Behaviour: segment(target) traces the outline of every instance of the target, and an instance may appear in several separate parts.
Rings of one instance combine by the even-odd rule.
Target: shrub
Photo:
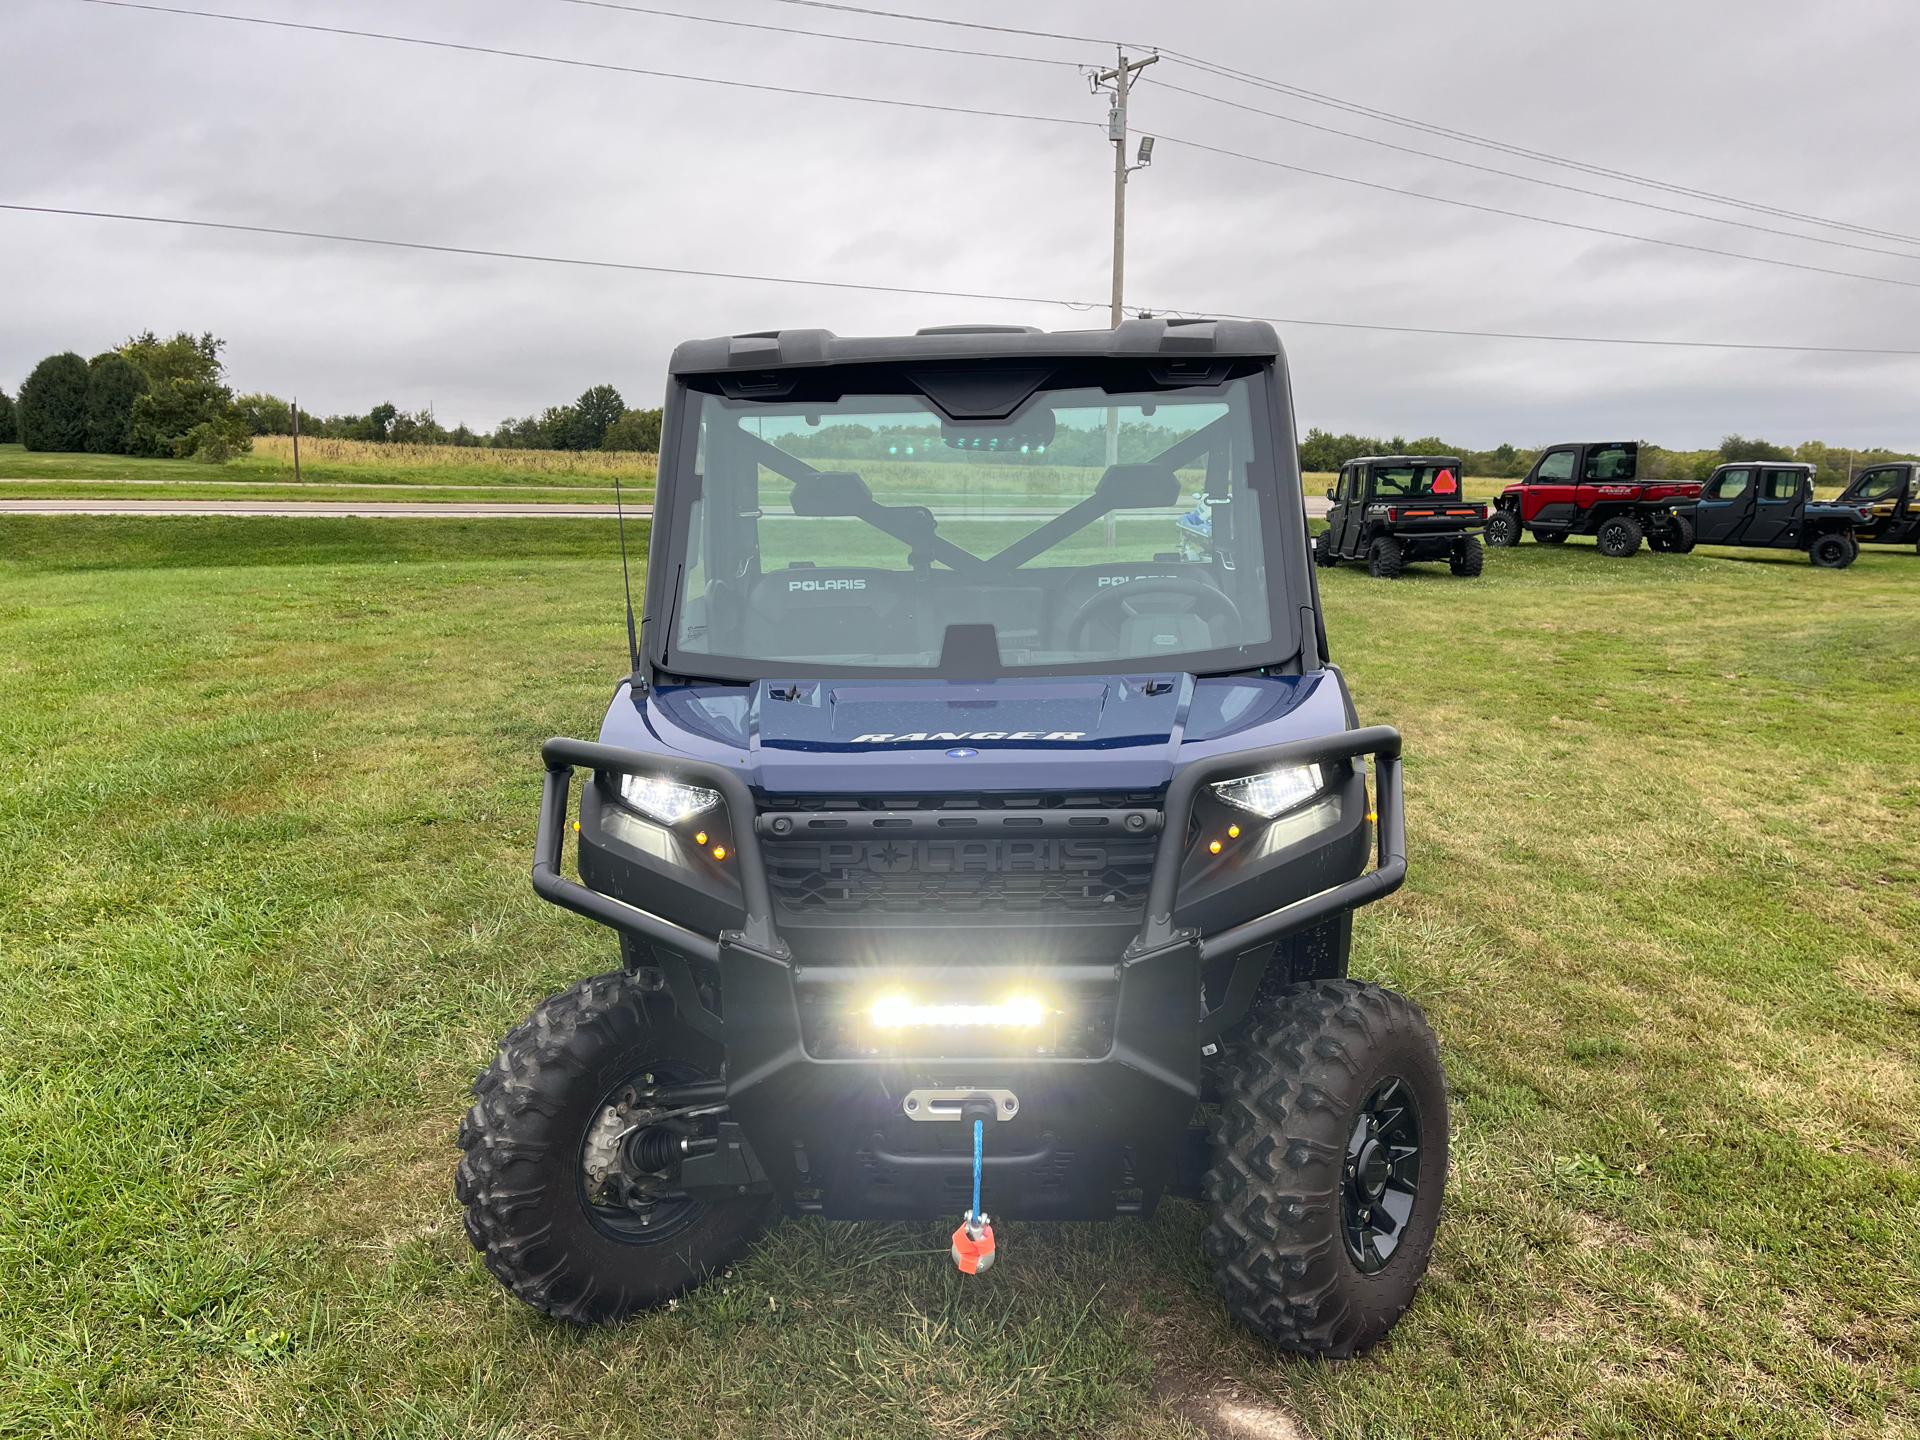
[[[29,451],[80,451],[85,448],[87,429],[88,366],[77,353],[67,352],[43,359],[23,384],[18,405],[18,424],[21,441]]]
[[[657,453],[659,449],[662,418],[662,409],[655,408],[642,410],[625,410],[617,421],[608,427],[600,448],[610,451],[630,451]]]
[[[17,443],[17,418],[14,401],[0,388],[0,444]]]
[[[132,441],[134,404],[151,389],[143,370],[116,352],[106,352],[90,361],[87,406],[86,450],[95,453],[126,454]]]
[[[219,422],[201,422],[172,443],[176,457],[214,465],[225,464],[235,452],[234,436],[226,424]]]

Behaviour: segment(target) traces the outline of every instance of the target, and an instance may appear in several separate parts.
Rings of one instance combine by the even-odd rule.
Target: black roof
[[[791,329],[688,341],[675,348],[669,370],[676,375],[872,362],[1047,358],[1163,358],[1196,357],[1269,358],[1283,353],[1274,327],[1263,321],[1129,319],[1116,328],[1046,332],[1032,327],[975,325],[933,327],[907,337],[840,337],[825,329]]]
[[[1354,457],[1346,464],[1451,464],[1457,466],[1461,464],[1459,457],[1451,455],[1394,455],[1392,456],[1374,456]]]

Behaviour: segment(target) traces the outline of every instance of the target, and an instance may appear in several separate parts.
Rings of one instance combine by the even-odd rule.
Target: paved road
[[[0,514],[155,516],[427,518],[615,518],[616,508],[610,504],[540,503],[432,503],[209,500],[91,500],[62,498],[0,499]],[[951,521],[1044,519],[1045,510],[1012,509],[988,511],[934,511],[938,518]],[[1306,497],[1307,515],[1323,519],[1329,507],[1324,497]],[[642,520],[652,515],[650,503],[625,506],[626,515]],[[769,513],[767,519],[792,518]]]

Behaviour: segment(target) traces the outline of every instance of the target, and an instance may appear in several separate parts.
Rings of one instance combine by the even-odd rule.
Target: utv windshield
[[[697,445],[681,489],[698,497],[675,507],[672,559],[676,567],[668,665],[732,676],[774,675],[791,666],[934,671],[954,675],[1143,664],[1188,669],[1228,669],[1269,661],[1273,631],[1261,535],[1272,523],[1272,460],[1255,441],[1255,387],[1245,380],[1139,394],[1043,389],[1006,421],[949,421],[922,395],[847,395],[834,402],[763,402],[700,394]]]

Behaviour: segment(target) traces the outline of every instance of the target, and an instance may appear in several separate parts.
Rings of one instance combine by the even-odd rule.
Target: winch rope
[[[976,1117],[974,1121],[973,1181],[973,1194],[972,1207],[969,1218],[977,1222],[981,1212],[981,1186],[983,1162],[983,1145],[984,1121]]]

